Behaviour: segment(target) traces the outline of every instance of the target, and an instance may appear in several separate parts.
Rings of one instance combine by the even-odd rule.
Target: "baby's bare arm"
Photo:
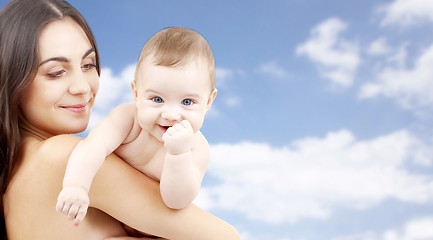
[[[161,199],[159,184],[118,158],[116,155],[112,154],[106,160],[100,170],[95,177],[92,187],[89,194],[92,200],[91,206],[98,208],[131,227],[140,231],[169,239],[184,240],[200,240],[204,239],[211,240],[236,240],[240,239],[238,233],[232,226],[218,218],[206,212],[192,204],[181,210],[168,209]]]
[[[91,183],[96,173],[102,164],[105,158],[115,150],[129,135],[134,124],[135,114],[135,105],[127,104],[118,107],[111,112],[108,117],[104,119],[96,126],[92,129],[87,138],[81,141],[74,149],[69,159],[63,183],[63,189],[58,198],[57,211],[67,215],[71,220],[75,219],[74,224],[78,225],[85,216],[89,201],[87,194],[90,188]]]
[[[180,137],[179,138],[180,141],[176,142],[176,134],[180,135],[183,129],[179,127],[179,130],[173,133],[169,133],[170,137],[165,136],[164,139],[167,152],[165,159],[160,181],[160,187],[161,195],[166,205],[171,208],[180,209],[189,205],[196,197],[200,189],[201,183],[208,165],[209,159],[209,147],[207,142],[203,135],[199,132],[198,132],[192,136],[191,142],[188,146],[188,141]],[[181,123],[186,128],[190,127],[190,124]]]
[[[222,239],[233,240],[240,240],[239,236],[236,230],[229,224],[192,204],[181,210],[173,210],[166,207],[161,198],[158,183],[132,167],[113,153],[107,157],[94,179],[89,195],[92,200],[90,206],[100,210],[131,227],[149,234],[163,237],[167,239],[186,240],[218,240]],[[47,140],[37,157],[27,168],[28,172],[38,172],[35,183],[31,184],[24,180],[23,186],[35,186],[42,183],[41,186],[27,189],[41,198],[38,200],[41,204],[40,208],[33,209],[31,216],[39,216],[34,222],[24,229],[31,230],[31,236],[35,236],[35,232],[44,233],[45,239],[63,239],[67,235],[69,239],[102,239],[109,233],[116,237],[121,234],[109,223],[105,223],[108,218],[97,218],[94,214],[89,216],[78,229],[74,229],[59,219],[56,214],[49,210],[55,203],[55,199],[61,187],[60,182],[64,174],[66,162],[73,148],[80,139],[76,136],[62,135]],[[20,195],[22,195],[22,189],[18,189]],[[30,209],[36,205],[29,205]],[[17,231],[22,234],[23,229]]]

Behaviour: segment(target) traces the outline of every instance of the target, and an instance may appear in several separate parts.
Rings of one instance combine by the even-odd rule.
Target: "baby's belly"
[[[131,163],[127,161],[126,162],[147,176],[159,182],[161,177],[162,168],[161,168],[157,166],[152,166],[152,165],[148,163],[143,165],[136,162],[133,162]]]
[[[134,152],[129,151],[125,148],[121,149],[117,149],[115,153],[126,162],[130,165],[144,174],[155,180],[159,182],[161,176],[163,164],[163,157],[158,157],[159,154],[157,154],[151,158],[147,158],[144,154],[138,154]]]

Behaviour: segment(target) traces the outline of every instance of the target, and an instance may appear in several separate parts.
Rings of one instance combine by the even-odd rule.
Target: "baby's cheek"
[[[190,118],[192,119],[189,119],[193,129],[194,133],[195,133],[201,129],[199,128],[201,128],[204,121],[204,115],[202,114],[195,114],[195,115]]]
[[[137,114],[137,120],[139,124],[143,129],[144,127],[144,126],[149,124],[150,120],[150,117],[146,117],[146,116],[150,115],[145,113],[147,112],[143,111],[138,111]]]

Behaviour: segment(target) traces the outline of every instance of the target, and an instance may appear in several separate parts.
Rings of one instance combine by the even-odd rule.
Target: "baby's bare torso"
[[[147,132],[143,131],[140,127],[134,127],[133,131],[139,131],[138,136],[130,142],[120,145],[114,152],[126,162],[138,170],[152,178],[158,181],[160,180],[164,161],[166,153],[163,143],[150,136]]]

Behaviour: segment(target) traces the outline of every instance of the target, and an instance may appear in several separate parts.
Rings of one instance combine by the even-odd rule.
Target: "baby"
[[[89,203],[88,193],[93,178],[107,156],[114,152],[132,166],[152,178],[160,182],[160,191],[163,201],[169,208],[180,209],[189,205],[197,197],[210,157],[208,142],[200,131],[206,113],[212,105],[217,93],[215,86],[215,70],[213,54],[207,41],[197,32],[186,28],[170,27],[157,33],[143,46],[135,74],[135,80],[131,82],[135,102],[118,106],[90,132],[88,136],[75,147],[70,157],[63,182],[63,188],[58,198],[56,210],[68,216],[77,227],[86,214]]]

